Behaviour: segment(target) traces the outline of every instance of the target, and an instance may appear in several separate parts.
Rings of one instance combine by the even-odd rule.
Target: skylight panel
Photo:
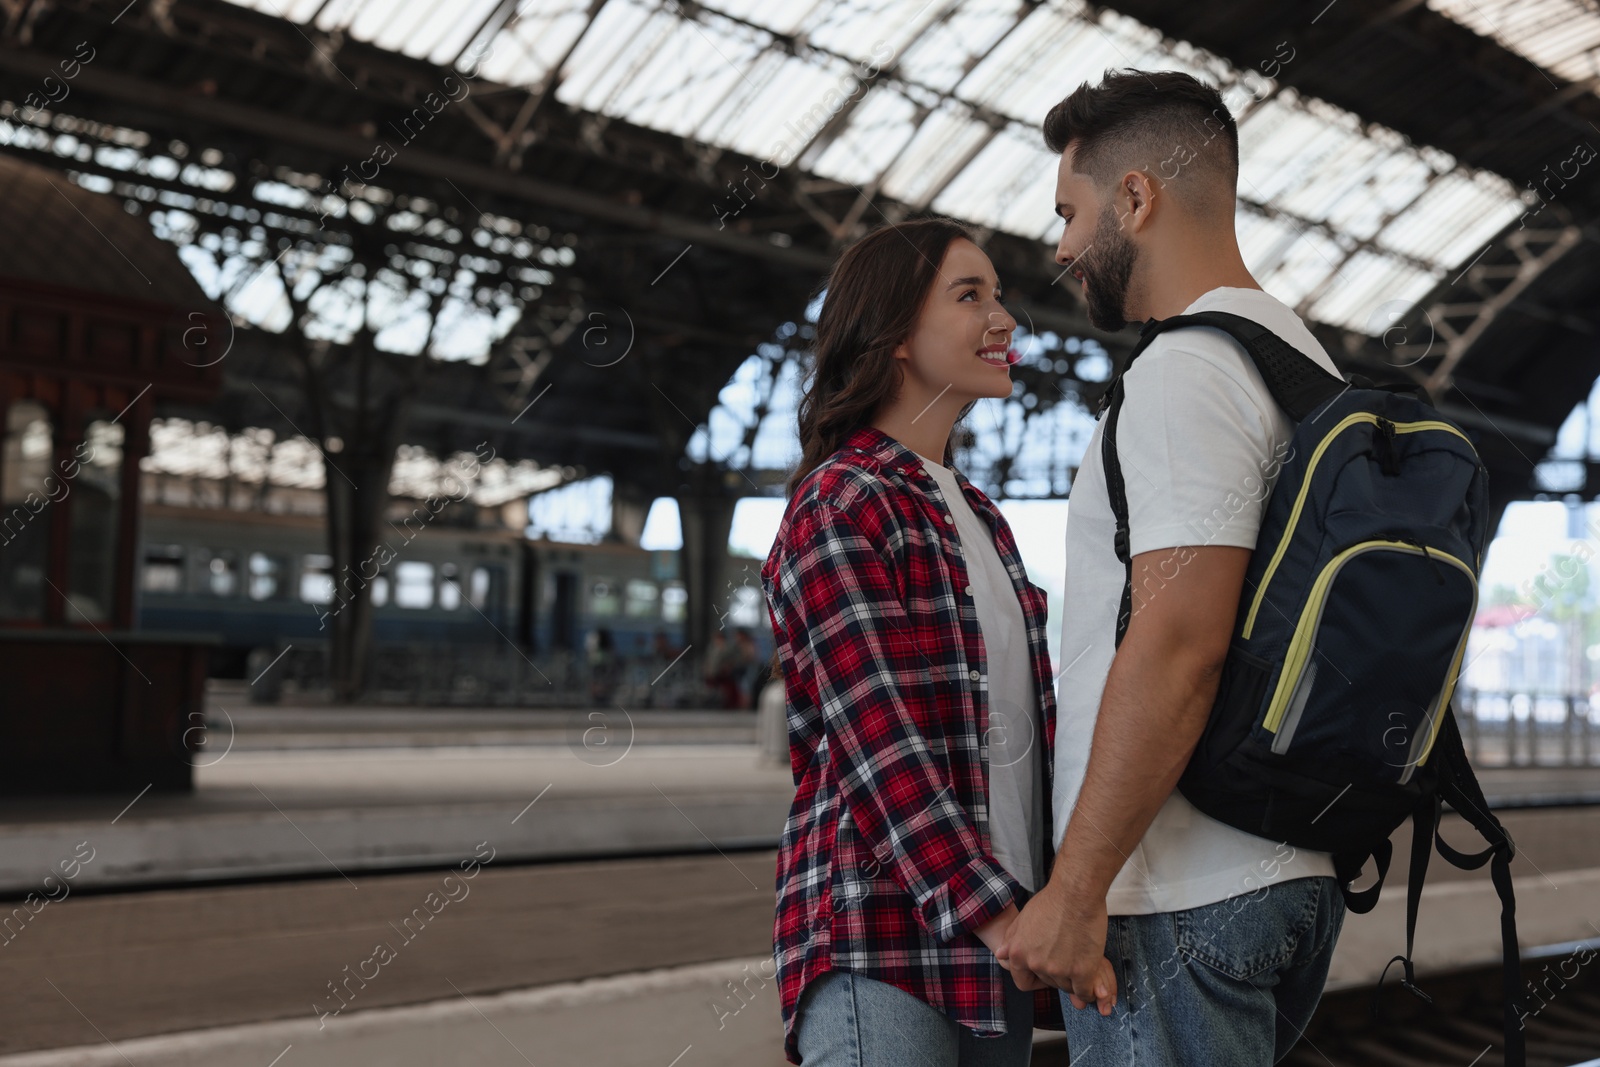
[[[356,14],[347,27],[351,36],[388,50],[418,56],[426,54],[431,42],[418,39],[418,32],[437,5],[437,0],[369,0]]]
[[[806,39],[817,47],[845,56],[858,62],[876,59],[880,64],[901,57],[907,49],[939,15],[945,4],[939,0],[833,0],[817,7],[801,26]]]
[[[1293,195],[1328,169],[1343,167],[1343,155],[1361,141],[1359,134],[1338,127],[1307,109],[1294,106],[1294,100],[1281,98],[1260,104],[1240,128],[1240,194],[1262,203],[1272,203]]]
[[[1539,66],[1572,82],[1581,83],[1600,75],[1600,10],[1582,0],[1428,0],[1428,7],[1484,37],[1490,37]]]
[[[1370,238],[1382,228],[1389,216],[1405,211],[1422,195],[1438,172],[1418,154],[1379,148],[1363,167],[1359,180],[1351,183],[1337,200],[1329,205],[1325,213],[1326,222],[1340,231],[1362,240]]]
[[[1378,239],[1379,246],[1447,267],[1469,260],[1484,243],[1527,210],[1508,182],[1492,174],[1469,175],[1457,172],[1441,176],[1417,202],[1385,230]]]
[[[1000,113],[1037,124],[1050,107],[1083,81],[1086,57],[1081,54],[1086,46],[1101,48],[1106,63],[1119,61],[1115,48],[1108,45],[1101,34],[1080,19],[1054,6],[1040,5],[973,70],[962,85],[962,95]]]
[[[813,16],[831,4],[833,0],[718,0],[717,10],[726,14],[764,27],[778,34],[794,36],[802,27],[807,18]]]
[[[1527,207],[1504,178],[1463,169],[1450,157],[1323,102],[1276,88],[1253,68],[1243,70],[1129,17],[1073,0],[939,0],[717,0],[687,8],[645,0],[607,0],[590,27],[588,0],[524,0],[505,28],[495,32],[482,74],[507,85],[538,86],[571,51],[556,97],[562,103],[801,169],[899,200],[1051,244],[1059,234],[1052,208],[1055,160],[1044,148],[1037,127],[1050,105],[1111,69],[1183,70],[1217,84],[1241,119],[1240,238],[1247,264],[1275,295],[1306,312],[1364,330],[1375,296],[1391,302],[1459,266]],[[246,6],[348,33],[383,47],[444,62],[458,54],[497,8],[492,0],[234,0]],[[1600,40],[1600,18],[1577,1],[1429,0],[1433,8],[1551,63],[1589,62]]]
[[[1054,213],[1055,159],[1039,143],[1036,131],[1027,128],[1009,127],[993,138],[948,186],[932,205],[935,210],[1009,232],[1054,239],[1059,238],[1060,220]]]
[[[602,10],[602,16],[610,16],[610,26],[594,27],[578,44],[556,97],[569,106],[596,113],[627,117],[625,101],[642,97],[641,89],[649,91],[640,78],[668,45],[693,47],[695,32],[679,17],[664,10],[649,10],[626,0],[614,0]]]
[[[852,68],[841,60],[805,61],[773,51],[764,56],[750,76],[741,78],[730,100],[730,113],[712,140],[781,166],[790,162],[796,152],[827,125],[860,89],[852,74]]]
[[[903,150],[916,131],[917,110],[914,104],[899,92],[888,88],[881,88],[868,94],[855,111],[849,124],[835,140],[811,163],[802,160],[801,165],[817,172],[854,185],[863,186],[875,180]],[[816,132],[803,125],[794,129],[797,136],[813,137]],[[792,124],[785,123],[784,134],[792,132]]]
[[[1236,213],[1236,226],[1242,255],[1247,267],[1263,288],[1291,307],[1295,307],[1334,272],[1345,255],[1345,251],[1329,236],[1315,229],[1296,225],[1292,220],[1270,217],[1245,205]]]
[[[920,205],[932,200],[972,154],[995,134],[992,127],[971,117],[969,109],[952,102],[947,102],[924,120],[916,134],[885,175],[883,190],[888,195],[909,204]]]
[[[966,75],[968,66],[982,57],[1015,23],[1022,5],[1019,0],[972,0],[944,19],[929,26],[905,51],[899,59],[899,71],[911,80],[944,92],[954,90]]]
[[[1394,258],[1367,251],[1356,252],[1340,272],[1340,284],[1332,286],[1307,311],[1312,319],[1380,336],[1393,323],[1395,314],[1401,307],[1409,307],[1435,287],[1444,272],[1427,272]]]
[[[492,37],[481,63],[481,73],[489,80],[509,85],[537,86],[585,30],[589,20],[585,6],[580,2],[550,0],[533,5],[525,5],[520,17]],[[648,10],[626,0],[611,0],[601,11],[585,38],[614,44],[638,31],[650,14]],[[581,46],[568,64],[568,75],[591,77],[597,72],[578,65],[586,57]]]
[[[678,134],[686,134],[698,126],[707,108],[716,106],[720,94],[706,91],[707,85],[723,85],[729,73],[734,74],[734,92],[757,91],[775,70],[752,70],[761,55],[761,43],[746,36],[721,35],[715,30],[670,16],[664,19],[654,19],[633,48],[616,61],[627,69],[603,91],[572,95],[569,102],[584,109],[624,117],[641,125]]]

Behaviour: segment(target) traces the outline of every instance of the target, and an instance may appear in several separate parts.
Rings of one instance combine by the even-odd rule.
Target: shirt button
[[[965,594],[969,596],[973,595],[973,591],[971,586],[967,585],[964,590]]]
[[[953,516],[947,513],[943,516],[945,523],[953,523]]]
[[[981,676],[980,672],[976,670],[969,671],[969,677],[971,681],[976,682],[980,680]]]

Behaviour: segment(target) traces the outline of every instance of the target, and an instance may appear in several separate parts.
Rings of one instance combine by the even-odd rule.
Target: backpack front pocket
[[[1270,751],[1279,755],[1326,755],[1347,766],[1370,768],[1373,778],[1404,783],[1428,756],[1458,676],[1477,601],[1477,579],[1471,567],[1452,554],[1412,541],[1366,540],[1339,551],[1318,574],[1294,630],[1285,661],[1261,725],[1272,735]]]

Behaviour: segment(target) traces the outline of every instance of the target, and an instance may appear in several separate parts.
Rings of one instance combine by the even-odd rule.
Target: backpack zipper
[[[1431,561],[1443,559],[1461,569],[1472,583],[1474,610],[1477,599],[1477,579],[1471,568],[1452,554],[1415,543],[1395,540],[1370,540],[1357,543],[1337,553],[1322,570],[1315,581],[1290,643],[1283,668],[1263,722],[1263,728],[1276,735],[1288,710],[1314,644],[1314,637],[1325,608],[1327,591],[1337,573],[1350,558],[1367,551],[1385,549],[1423,555]],[[1438,709],[1445,705],[1453,691],[1472,622],[1471,616],[1458,642],[1442,689],[1428,715],[1430,730],[1421,755],[1404,772],[1401,781],[1409,779],[1412,769],[1424,761],[1431,750],[1438,731]],[[1292,729],[1282,737],[1275,737],[1270,750],[1276,753],[1284,752],[1292,738]]]
[[[1329,445],[1336,436],[1351,426],[1361,423],[1376,423],[1389,421],[1370,412],[1357,412],[1343,418],[1319,443],[1308,465],[1284,532],[1257,588],[1241,634],[1242,639],[1249,639],[1269,584],[1286,551],[1307,498],[1316,466]],[[1421,420],[1412,422],[1390,423],[1395,433],[1405,433],[1429,430],[1439,430],[1455,434],[1472,447],[1471,443],[1463,433],[1448,423],[1438,420]]]

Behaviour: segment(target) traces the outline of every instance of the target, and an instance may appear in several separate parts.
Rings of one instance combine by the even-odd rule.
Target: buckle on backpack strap
[[[1413,961],[1408,957],[1402,954],[1394,957],[1386,964],[1375,990],[1375,1005],[1377,989],[1381,987],[1388,970],[1396,961],[1401,961],[1404,974],[1400,982],[1401,987],[1405,989],[1426,1003],[1433,1003],[1433,998],[1419,987],[1415,982]]]
[[[1129,559],[1130,539],[1130,532],[1128,527],[1117,527],[1114,536],[1114,549],[1120,561]]]

